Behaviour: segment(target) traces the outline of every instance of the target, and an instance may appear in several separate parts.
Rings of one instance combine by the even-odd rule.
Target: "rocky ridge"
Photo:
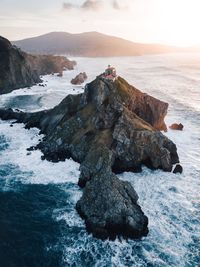
[[[84,93],[77,95],[68,95],[59,105],[52,109],[34,113],[15,112],[11,110],[0,110],[0,118],[5,119],[15,119],[19,122],[25,123],[27,128],[38,127],[45,136],[38,146],[44,154],[43,158],[56,162],[71,157],[80,164],[80,172],[79,185],[84,188],[82,197],[76,204],[77,210],[86,223],[87,230],[97,237],[104,239],[108,237],[113,239],[118,235],[133,238],[144,236],[148,233],[148,220],[137,203],[138,197],[134,189],[130,183],[119,180],[116,174],[125,171],[142,171],[141,166],[145,165],[153,169],[162,169],[166,171],[171,171],[173,165],[179,162],[176,145],[159,131],[167,129],[163,119],[167,113],[168,104],[141,92],[126,82],[123,78],[119,77],[113,82],[99,76],[92,82],[86,85]]]

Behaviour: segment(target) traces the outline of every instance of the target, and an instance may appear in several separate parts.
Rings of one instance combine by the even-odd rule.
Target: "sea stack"
[[[76,77],[71,80],[71,83],[74,85],[80,85],[85,82],[85,81],[87,78],[87,76],[85,72],[80,72],[82,73],[79,73]]]

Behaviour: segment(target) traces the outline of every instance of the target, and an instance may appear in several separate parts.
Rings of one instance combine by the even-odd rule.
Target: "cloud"
[[[98,10],[102,8],[104,3],[102,1],[96,0],[87,0],[82,4],[81,8],[83,9],[90,10],[94,10],[94,11]]]
[[[63,9],[66,10],[70,10],[75,7],[73,4],[69,3],[63,3]]]
[[[104,1],[98,0],[88,0],[84,1],[82,5],[79,5],[73,4],[69,2],[64,2],[63,5],[63,9],[68,11],[72,9],[82,10],[89,11],[89,10],[96,11],[102,8],[103,8],[104,4]]]
[[[121,6],[118,1],[119,0],[113,0],[112,4],[112,8],[116,10],[120,10],[118,11],[123,10],[127,10],[129,7],[129,3],[126,1],[125,0]]]
[[[112,7],[116,10],[120,10],[121,9],[119,5],[117,0],[114,0],[112,3]]]
[[[78,10],[91,11],[97,11],[107,7],[108,5],[111,9],[118,10],[122,10],[127,8],[127,6],[119,4],[118,0],[110,0],[112,1],[106,0],[85,0],[81,5],[75,4],[70,3],[72,2],[68,2],[68,1],[63,3],[63,9],[67,11],[71,10],[72,9]]]

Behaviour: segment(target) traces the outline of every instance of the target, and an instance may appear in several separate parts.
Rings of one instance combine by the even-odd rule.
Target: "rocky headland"
[[[73,69],[76,62],[68,60],[68,59],[62,56],[42,55],[33,55],[25,53],[15,46],[14,46],[6,39],[0,36],[0,89],[0,94],[8,93],[16,89],[27,87],[29,87],[37,83],[42,82],[40,76],[49,74],[54,73],[60,73],[64,70]]]
[[[52,109],[34,113],[15,112],[11,110],[0,110],[0,119],[14,119],[25,124],[27,128],[38,127],[45,136],[37,147],[43,152],[43,158],[55,162],[71,157],[80,164],[80,173],[79,184],[83,189],[83,195],[76,205],[77,211],[85,221],[87,230],[96,237],[104,239],[108,238],[114,239],[119,235],[131,238],[139,238],[148,234],[148,219],[144,214],[137,202],[139,197],[129,182],[121,181],[115,174],[126,171],[142,172],[142,165],[155,169],[171,172],[173,165],[179,162],[176,145],[159,131],[167,129],[164,120],[167,113],[168,104],[142,92],[127,83],[123,78],[119,77],[114,81],[105,79],[100,75],[93,81],[85,86],[84,93],[76,95],[69,95],[58,105]]]

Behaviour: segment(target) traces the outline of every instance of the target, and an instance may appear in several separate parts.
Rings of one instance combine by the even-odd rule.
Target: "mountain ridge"
[[[73,56],[99,57],[102,56],[108,57],[109,56],[136,56],[148,54],[155,54],[164,53],[175,52],[180,49],[174,46],[170,46],[159,44],[149,44],[134,42],[122,38],[101,33],[94,31],[90,32],[76,33],[74,34],[66,32],[52,32],[48,33],[35,37],[15,41],[11,42],[26,52],[40,54],[40,53],[55,54],[65,54]]]

